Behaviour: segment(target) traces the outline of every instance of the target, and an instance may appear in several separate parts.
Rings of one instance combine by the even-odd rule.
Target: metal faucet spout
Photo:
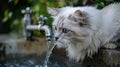
[[[39,25],[41,24],[37,25],[27,25],[26,29],[30,31],[32,31],[36,30],[41,31],[41,30],[45,31],[46,38],[49,42],[51,39],[51,35],[52,37],[51,30],[49,27],[50,26],[44,25]]]
[[[44,30],[46,34],[46,37],[51,37],[52,36],[51,32],[51,28],[50,30],[49,26],[45,25],[43,26],[41,26],[41,30]]]

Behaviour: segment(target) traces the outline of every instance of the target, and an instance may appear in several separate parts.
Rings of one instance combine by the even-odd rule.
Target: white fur
[[[113,4],[111,5],[110,5],[101,10],[95,9],[97,8],[87,6],[85,7],[67,7],[61,8],[61,12],[60,10],[57,15],[54,16],[53,27],[54,29],[55,25],[58,29],[54,31],[55,36],[58,36],[59,38],[57,42],[56,40],[56,43],[54,44],[56,44],[60,47],[65,47],[68,52],[68,56],[72,59],[75,59],[77,61],[82,60],[87,56],[91,57],[94,53],[98,52],[98,50],[101,46],[110,45],[109,41],[110,42],[117,34],[118,36],[118,31],[120,31],[120,11],[119,13],[120,9],[120,4]],[[69,15],[73,15],[76,10],[79,10],[86,13],[89,24],[89,27],[80,27],[79,24],[76,23],[68,19]],[[59,28],[61,28],[61,27],[69,29],[72,31],[76,32],[74,33],[67,33],[67,34],[60,32]],[[64,17],[64,21],[63,19],[62,22],[58,21],[61,16]],[[64,25],[60,24],[58,24],[59,22],[62,23],[64,23]],[[116,38],[114,39],[119,39],[120,38]],[[49,10],[48,11],[50,14]]]

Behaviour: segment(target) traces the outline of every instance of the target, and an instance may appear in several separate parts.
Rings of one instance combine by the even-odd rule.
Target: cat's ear
[[[75,21],[79,23],[80,24],[85,24],[86,22],[85,23],[86,17],[86,13],[82,11],[78,10],[76,10],[73,15]]]
[[[51,13],[52,18],[53,18],[59,14],[60,10],[60,8],[53,8],[47,7],[47,10],[50,15]]]
[[[84,20],[85,18],[85,12],[78,10],[75,11],[73,16],[77,19],[80,20]]]

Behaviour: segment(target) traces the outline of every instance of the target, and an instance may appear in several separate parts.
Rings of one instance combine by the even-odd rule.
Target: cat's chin
[[[57,48],[65,48],[67,46],[62,42],[56,42],[53,44],[57,45]]]
[[[82,62],[84,58],[85,58],[86,52],[85,52],[86,50],[83,49],[81,50],[81,49],[78,49],[80,46],[78,47],[78,45],[77,46],[72,46],[70,44],[66,50],[68,54],[68,56],[71,60],[74,60],[75,62]],[[81,46],[82,47],[82,46]]]
[[[57,45],[57,48],[65,48],[68,56],[69,58],[70,59],[75,61],[76,62],[82,62],[85,57],[85,56],[87,52],[84,51],[86,51],[85,48],[87,48],[80,44],[84,44],[82,43],[78,42],[72,43],[74,42],[70,43],[68,41],[64,41],[64,43],[61,39],[61,41],[57,41],[53,44]]]

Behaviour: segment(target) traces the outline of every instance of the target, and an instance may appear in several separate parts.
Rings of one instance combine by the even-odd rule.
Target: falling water
[[[52,51],[55,46],[53,43],[53,41],[47,41],[47,52],[44,63],[44,67],[48,67],[47,64],[49,60],[50,54],[51,56]]]

